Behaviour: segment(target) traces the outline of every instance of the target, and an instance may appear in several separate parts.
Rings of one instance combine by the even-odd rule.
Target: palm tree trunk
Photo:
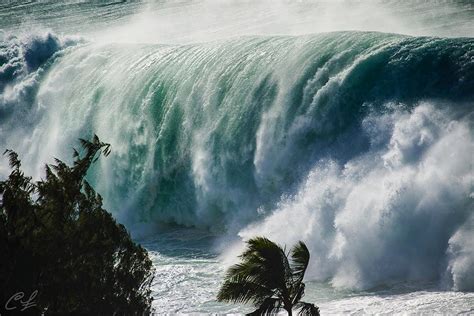
[[[286,312],[287,310],[288,316],[292,316],[292,307],[288,307],[290,308],[285,308]]]

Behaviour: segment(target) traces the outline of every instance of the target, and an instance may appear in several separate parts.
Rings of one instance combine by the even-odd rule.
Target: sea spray
[[[448,272],[449,284],[457,289],[470,290],[474,284],[469,282],[472,272],[472,243],[470,239],[473,204],[472,193],[474,139],[468,121],[452,119],[449,114],[436,108],[430,103],[424,102],[407,112],[397,112],[375,117],[369,116],[363,121],[364,132],[370,139],[371,146],[366,152],[344,163],[333,160],[317,162],[296,194],[281,201],[275,211],[261,222],[253,224],[240,232],[240,236],[245,239],[258,235],[264,235],[283,244],[290,244],[297,240],[305,240],[313,255],[309,273],[311,278],[322,281],[329,280],[334,286],[364,289],[383,284],[395,284],[402,281],[418,281],[437,280],[441,282],[444,275]]]

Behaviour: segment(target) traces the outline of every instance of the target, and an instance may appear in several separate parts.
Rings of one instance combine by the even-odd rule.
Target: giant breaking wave
[[[99,163],[90,178],[118,218],[132,227],[138,223],[193,226],[248,237],[261,233],[285,244],[302,238],[312,250],[311,277],[318,280],[328,280],[335,286],[359,288],[410,280],[435,281],[450,289],[474,290],[474,217],[473,168],[474,40],[409,37],[390,34],[363,32],[340,32],[296,37],[251,37],[194,45],[80,44],[76,46],[51,34],[22,39],[3,37],[0,47],[0,146],[18,149],[31,173],[37,175],[41,163],[55,157],[66,158],[75,139],[96,133],[113,146],[113,154]]]

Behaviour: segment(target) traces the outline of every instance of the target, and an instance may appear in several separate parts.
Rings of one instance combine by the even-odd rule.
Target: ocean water
[[[157,272],[153,286],[154,306],[158,313],[244,313],[252,308],[219,303],[214,300],[226,267],[235,262],[247,239],[260,234],[289,247],[302,239],[311,251],[305,300],[317,303],[323,314],[474,314],[474,4],[469,1],[201,1],[10,1],[0,4],[0,147],[18,150],[26,170],[34,177],[40,177],[42,165],[56,157],[67,160],[77,139],[95,134],[112,145],[112,154],[95,165],[88,177],[112,213],[150,253]],[[7,162],[0,163],[0,175],[8,174]]]
[[[208,232],[194,229],[168,228],[155,236],[142,239],[142,243],[149,251],[157,272],[153,286],[154,306],[158,313],[201,314],[241,314],[253,311],[251,306],[234,305],[216,302],[215,298],[226,267],[225,261],[215,247],[219,237]],[[335,287],[328,282],[314,281],[306,281],[305,301],[316,302],[323,315],[437,315],[472,315],[474,311],[473,303],[474,293],[466,291],[455,291],[441,288],[436,281],[406,282],[393,283],[364,290],[360,290]]]

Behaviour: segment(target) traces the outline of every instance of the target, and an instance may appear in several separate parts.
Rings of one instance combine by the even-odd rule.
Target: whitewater
[[[143,1],[90,3],[81,1],[8,2],[0,5],[0,149],[11,148],[20,153],[26,172],[38,179],[44,164],[56,157],[68,161],[78,138],[96,135],[113,146],[111,156],[99,160],[87,177],[103,198],[106,207],[149,252],[157,272],[153,287],[154,305],[157,313],[244,313],[253,308],[218,303],[214,300],[226,267],[236,262],[247,238],[262,235],[289,247],[300,239],[308,245],[311,255],[305,300],[318,304],[322,314],[474,314],[474,5],[468,1],[383,1]],[[0,164],[0,176],[8,175],[8,165],[5,159]]]

